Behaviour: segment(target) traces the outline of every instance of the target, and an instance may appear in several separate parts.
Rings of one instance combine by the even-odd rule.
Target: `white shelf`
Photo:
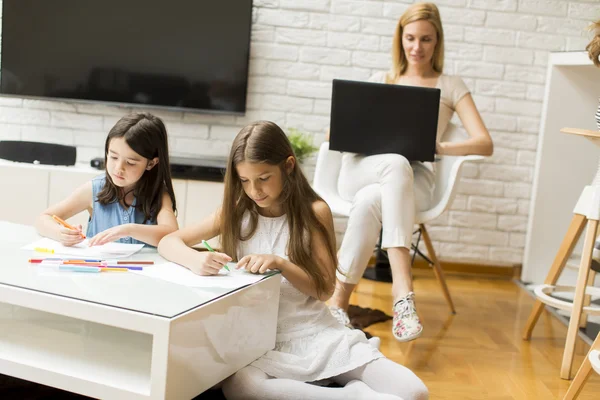
[[[587,65],[592,66],[593,64],[589,57],[587,52],[559,52],[550,54],[549,63],[556,66],[585,66]]]

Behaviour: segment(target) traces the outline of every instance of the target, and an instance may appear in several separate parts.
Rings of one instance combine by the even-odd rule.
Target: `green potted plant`
[[[295,128],[288,128],[288,137],[292,146],[294,152],[299,163],[301,163],[309,156],[313,153],[319,149],[313,145],[313,138],[310,134],[302,132]]]

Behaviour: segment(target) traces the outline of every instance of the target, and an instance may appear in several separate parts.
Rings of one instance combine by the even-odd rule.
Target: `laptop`
[[[410,161],[434,161],[436,148],[436,137],[441,89],[334,79],[332,89],[332,100],[330,124],[330,149],[367,155],[394,153],[403,155]]]

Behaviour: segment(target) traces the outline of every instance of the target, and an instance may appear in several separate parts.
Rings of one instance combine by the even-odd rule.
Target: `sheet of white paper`
[[[254,274],[241,270],[234,269],[235,263],[229,263],[230,272],[223,270],[218,275],[212,276],[202,276],[198,275],[184,267],[174,263],[164,263],[151,266],[144,266],[143,271],[131,271],[131,272],[171,282],[176,284],[193,287],[209,287],[236,288],[248,285],[259,281],[272,273],[262,274]]]
[[[36,248],[50,249],[54,250],[54,254],[45,253],[48,257],[57,256],[74,256],[92,258],[121,258],[130,256],[141,250],[145,246],[142,244],[132,244],[111,242],[103,245],[90,247],[87,239],[80,243],[71,247],[63,246],[60,242],[47,238],[43,238],[20,248],[23,250],[33,250]]]

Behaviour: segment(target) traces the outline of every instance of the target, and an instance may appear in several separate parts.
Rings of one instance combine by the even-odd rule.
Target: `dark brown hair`
[[[221,209],[220,222],[221,243],[226,254],[237,255],[238,242],[247,240],[255,233],[258,219],[258,205],[245,194],[236,167],[241,162],[262,163],[279,166],[282,174],[283,186],[279,201],[287,217],[290,234],[287,250],[289,260],[304,270],[314,282],[318,294],[325,292],[328,284],[319,267],[311,255],[311,233],[316,231],[326,244],[331,260],[337,268],[337,261],[335,239],[331,237],[326,227],[318,218],[313,208],[313,203],[322,199],[312,188],[297,164],[289,174],[285,169],[285,162],[294,153],[288,138],[279,126],[270,121],[257,121],[242,129],[233,141],[226,171],[223,205]],[[243,236],[241,223],[245,212],[250,212],[250,228],[248,234]]]
[[[159,211],[162,207],[162,200],[165,190],[172,201],[173,211],[176,212],[176,202],[172,183],[169,159],[167,132],[163,120],[149,113],[133,113],[121,118],[110,131],[105,142],[105,166],[107,162],[110,141],[114,138],[123,138],[129,147],[141,156],[147,159],[158,157],[159,161],[152,169],[146,170],[135,186],[134,195],[137,200],[136,208],[140,209],[144,214],[144,221],[155,221]],[[125,194],[122,189],[115,185],[107,172],[104,186],[97,196],[100,203],[104,205],[125,199]]]

